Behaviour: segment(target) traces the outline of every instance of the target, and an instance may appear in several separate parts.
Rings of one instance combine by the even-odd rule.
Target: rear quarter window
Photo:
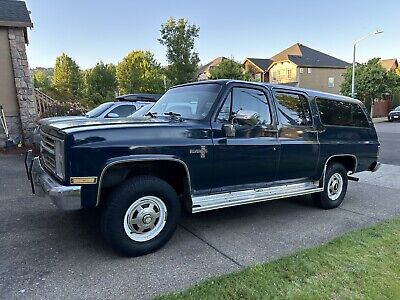
[[[316,101],[321,119],[322,124],[325,125],[348,126],[353,127],[370,127],[368,120],[363,110],[359,104],[335,100],[330,100],[321,98],[317,98]]]

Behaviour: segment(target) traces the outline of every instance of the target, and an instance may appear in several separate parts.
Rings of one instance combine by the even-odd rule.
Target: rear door
[[[217,115],[212,121],[214,165],[213,172],[213,187],[212,192],[218,192],[232,190],[246,189],[264,185],[275,180],[279,157],[279,146],[275,118],[275,114],[271,104],[272,103],[268,92],[264,87],[246,84],[237,84],[228,89]],[[234,114],[241,110],[258,112],[258,121],[256,125],[243,125],[237,124],[234,120]],[[230,124],[233,122],[236,132],[235,136],[227,136],[224,132],[223,128],[224,124]]]
[[[278,136],[281,149],[281,155],[278,170],[277,180],[307,179],[316,177],[316,169],[319,157],[319,150],[318,133],[314,125],[309,98],[306,94],[298,91],[279,89],[272,89],[276,103],[279,122]]]

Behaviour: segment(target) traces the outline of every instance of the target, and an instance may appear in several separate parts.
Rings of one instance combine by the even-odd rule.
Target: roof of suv
[[[138,94],[127,94],[118,96],[115,98],[119,101],[133,101],[131,102],[140,101],[155,102],[161,98],[162,94],[145,94],[142,93]]]
[[[176,87],[192,85],[217,83],[218,84],[226,84],[234,82],[235,83],[241,83],[250,84],[254,85],[267,87],[269,89],[276,88],[288,90],[293,91],[298,91],[303,92],[311,96],[316,97],[321,97],[325,98],[329,100],[337,100],[355,103],[359,104],[362,103],[360,100],[345,96],[341,95],[328,93],[319,91],[301,88],[291,86],[287,85],[282,85],[270,83],[262,82],[254,82],[238,80],[222,79],[218,79],[214,80],[208,80],[193,82],[175,86]]]

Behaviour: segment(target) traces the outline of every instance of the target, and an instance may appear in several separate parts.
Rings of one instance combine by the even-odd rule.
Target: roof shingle
[[[246,58],[246,60],[248,60],[255,65],[264,71],[268,69],[268,68],[273,62],[274,61],[270,59],[254,58]]]
[[[338,68],[345,68],[351,65],[344,61],[324,53],[318,51],[298,43],[297,43],[277,54],[271,58],[275,62],[288,60],[299,66],[304,67],[315,67]]]
[[[0,26],[21,27],[32,27],[33,25],[27,8],[25,2],[21,1],[13,0],[0,0]]]

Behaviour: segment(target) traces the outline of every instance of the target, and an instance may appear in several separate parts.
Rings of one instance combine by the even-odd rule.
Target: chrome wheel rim
[[[123,223],[125,231],[129,238],[138,242],[143,242],[151,240],[159,234],[165,226],[167,217],[167,209],[165,204],[160,198],[153,196],[145,196],[133,202],[126,212]]]
[[[328,198],[333,201],[337,200],[340,196],[342,192],[343,188],[343,180],[342,176],[338,173],[334,173],[329,179],[327,188]]]

